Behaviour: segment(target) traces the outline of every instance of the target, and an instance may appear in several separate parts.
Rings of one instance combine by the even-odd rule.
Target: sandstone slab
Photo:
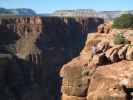
[[[122,62],[114,63],[112,64],[99,67],[97,69],[92,78],[89,86],[87,99],[90,100],[100,100],[98,99],[103,100],[127,100],[127,95],[131,95],[127,93],[126,93],[123,87],[123,85],[125,86],[128,91],[128,88],[132,88],[132,81],[133,69],[132,65],[133,67],[133,62],[131,61],[120,61]]]

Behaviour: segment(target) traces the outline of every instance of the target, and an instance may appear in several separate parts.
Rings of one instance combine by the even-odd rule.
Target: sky
[[[125,11],[129,10],[133,10],[133,0],[0,0],[0,7],[7,8],[7,9],[12,8],[30,8],[32,9],[38,13],[51,13],[56,10],[63,10],[84,9],[93,9],[99,11],[105,11],[120,10]]]

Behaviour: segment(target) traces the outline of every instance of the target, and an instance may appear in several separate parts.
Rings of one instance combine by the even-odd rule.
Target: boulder
[[[111,29],[111,25],[107,24],[105,24],[104,27],[104,33],[109,33]]]
[[[104,33],[104,24],[100,24],[97,28],[97,32],[100,33]]]
[[[77,96],[81,97],[86,96],[86,94],[88,87],[89,81],[87,77],[83,78],[76,79],[78,78],[72,79],[66,79],[64,78],[62,82],[63,86],[62,87],[62,93],[64,93],[70,96]],[[73,78],[72,75],[71,77]]]
[[[119,61],[118,50],[116,50],[118,49],[114,50],[112,54],[111,54],[109,58],[110,58],[110,60],[112,63],[117,62]]]
[[[97,28],[97,32],[100,33],[106,33],[106,34],[110,32],[112,26],[112,22],[106,22],[108,23],[100,24]]]
[[[133,71],[133,66],[132,68],[133,62],[131,61],[120,61],[122,62],[115,63],[108,65],[101,66],[97,68],[96,72],[94,73],[92,78],[91,79],[88,91],[87,100],[129,100],[131,99],[127,99],[127,95],[128,96],[132,95],[128,92],[125,92],[128,91],[132,91],[129,89],[131,89],[133,85],[131,85],[133,80],[132,76],[133,74],[132,69]],[[126,87],[126,91],[125,90]]]
[[[125,46],[121,48],[118,52],[118,55],[120,60],[125,59],[127,50],[128,49],[128,45],[125,45]]]
[[[126,92],[125,94],[124,90],[121,89],[123,88],[117,85],[117,81],[113,79],[104,77],[101,77],[99,73],[97,77],[96,75],[97,78],[93,80],[96,80],[92,83],[93,85],[93,86],[91,85],[89,89],[89,94],[88,92],[87,100],[126,100]]]
[[[108,63],[108,59],[106,57],[104,53],[102,53],[100,54],[94,55],[92,59],[92,63],[96,64],[97,65],[103,65]]]
[[[102,41],[98,43],[97,46],[97,52],[104,52],[110,48],[109,41]]]
[[[96,66],[94,64],[90,64],[88,65],[87,63],[85,64],[79,62],[83,61],[79,58],[77,58],[73,60],[67,64],[63,66],[63,69],[62,67],[60,75],[63,79],[62,81],[62,85],[61,90],[62,94],[65,94],[69,96],[72,96],[85,97],[87,93],[89,81],[90,81],[90,76],[94,73]]]
[[[108,59],[112,62],[117,62],[119,59],[118,53],[119,49],[123,47],[123,45],[117,45],[107,50],[105,54]]]
[[[105,54],[108,59],[109,59],[114,50],[114,48],[111,48],[107,50]]]
[[[98,46],[97,49],[97,51],[95,52],[100,53],[101,51],[101,47],[102,49],[105,43],[105,45],[107,44],[103,41],[110,41],[108,37],[109,37],[111,36],[107,36],[111,34],[106,35],[108,34],[103,34],[93,33],[89,33],[84,47],[80,53],[80,55],[88,55],[91,60],[92,60],[92,46],[96,45],[97,46]],[[99,49],[100,47],[100,51]],[[105,47],[106,49],[106,46]],[[98,45],[99,44],[99,46]]]
[[[133,60],[133,47],[131,46],[129,46],[127,50],[126,57],[127,60]]]

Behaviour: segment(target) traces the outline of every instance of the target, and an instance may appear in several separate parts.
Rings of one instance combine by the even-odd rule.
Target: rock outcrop
[[[132,79],[132,66],[133,62],[131,61],[120,61],[122,62],[111,64],[112,65],[101,66],[97,69],[92,78],[89,86],[87,100],[100,100],[98,99],[105,100],[111,100],[109,99],[118,100],[130,100],[131,95],[127,93],[128,90],[128,88],[133,88],[129,85],[133,84],[131,83]],[[127,90],[125,90],[126,88]]]
[[[87,100],[85,99],[87,94],[88,88],[89,82],[90,84],[90,79],[96,68],[96,65],[94,64],[89,64],[88,61],[88,56],[85,56],[85,58],[83,57],[79,57],[74,59],[69,63],[63,66],[63,68],[61,70],[60,74],[63,79],[62,82],[62,87],[61,91],[63,95],[62,96],[62,100],[81,100],[79,99]]]
[[[99,33],[104,33],[108,34],[111,30],[112,26],[112,22],[111,21],[106,23],[105,23],[98,26],[97,31]]]
[[[132,57],[133,56],[132,49],[132,45],[130,44],[115,45],[113,44],[112,46],[112,40],[115,35],[111,34],[111,30],[109,34],[103,33],[104,34],[99,33],[95,33],[89,34],[86,42],[85,46],[80,54],[80,56],[74,59],[68,63],[63,66],[61,70],[60,75],[63,79],[62,84],[62,100],[113,100],[130,100],[133,98],[132,93],[132,78],[132,69],[133,62]],[[75,93],[79,90],[84,90],[84,95],[80,95],[72,94],[71,92]],[[87,74],[81,78],[72,78],[75,76],[82,75],[80,74],[85,72]],[[91,47],[95,45],[96,45],[96,54],[93,54],[91,49]],[[79,83],[82,83],[86,86],[86,88],[82,87],[82,84]],[[88,81],[87,86],[83,83]],[[132,38],[128,38],[128,35],[126,38],[130,40]],[[64,88],[70,91],[64,91]],[[81,87],[79,87],[78,82],[80,85]],[[67,82],[67,84],[63,83]],[[87,88],[87,92],[85,89]],[[73,90],[77,89],[76,91]],[[81,70],[84,69],[83,71]]]

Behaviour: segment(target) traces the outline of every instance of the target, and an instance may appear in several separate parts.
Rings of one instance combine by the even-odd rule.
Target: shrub
[[[114,38],[113,42],[115,42],[113,43],[117,45],[118,44],[124,44],[129,43],[127,39],[126,40],[122,33],[118,33]]]
[[[133,28],[133,15],[129,14],[124,14],[114,20],[113,24],[113,28]]]

